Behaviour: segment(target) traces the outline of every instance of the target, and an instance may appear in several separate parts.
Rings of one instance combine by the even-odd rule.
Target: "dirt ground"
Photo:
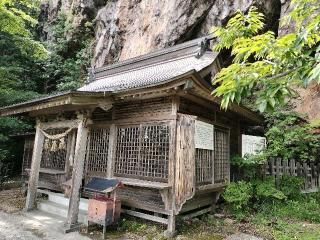
[[[0,211],[0,240],[41,240],[45,239],[50,240],[90,240],[101,239],[101,231],[95,231],[86,235],[76,232],[65,234],[63,234],[60,228],[63,224],[64,219],[59,219],[55,216],[38,211],[34,211],[26,213],[22,212],[8,213]],[[218,240],[222,239],[231,240],[263,240],[260,238],[254,237],[254,236],[242,233],[232,234],[225,238],[213,235],[207,236],[199,234],[187,236],[188,235],[179,235],[175,238],[178,240],[197,239],[206,240]],[[128,232],[114,233],[110,234],[106,239],[121,240],[146,240],[153,239],[160,240],[164,239],[162,235],[159,231],[154,235],[147,234],[143,235],[138,232],[134,233],[127,231]],[[151,228],[145,230],[149,231]]]
[[[83,236],[76,232],[67,234],[63,234],[59,229],[59,225],[63,224],[63,220],[53,217],[49,215],[44,215],[38,211],[34,211],[29,213],[24,213],[20,212],[16,213],[7,213],[0,210],[0,240],[36,240],[40,239],[61,240],[90,240],[90,238]]]
[[[19,188],[0,191],[0,240],[32,240],[45,239],[52,240],[56,239],[63,240],[80,240],[101,239],[101,229],[94,229],[86,234],[83,228],[79,233],[73,233],[63,234],[62,229],[64,219],[58,218],[52,215],[38,211],[24,212],[23,209],[25,202],[25,198]],[[186,240],[190,239],[201,240],[220,240],[224,239],[231,240],[261,240],[261,238],[254,237],[252,234],[244,234],[249,232],[244,229],[239,229],[231,219],[226,219],[220,220],[212,216],[212,219],[207,219],[211,224],[203,224],[201,220],[197,219],[190,221],[177,224],[179,235],[174,239],[181,240]],[[155,239],[160,240],[164,239],[163,235],[164,227],[146,221],[142,221],[124,216],[121,223],[117,229],[111,230],[108,234],[108,239],[119,240],[147,240]]]
[[[1,210],[8,213],[12,213],[17,212],[23,209],[25,202],[25,197],[24,197],[20,188],[15,188],[13,189],[0,191],[0,210]]]

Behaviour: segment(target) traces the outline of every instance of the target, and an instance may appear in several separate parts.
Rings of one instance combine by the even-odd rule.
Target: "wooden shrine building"
[[[219,61],[218,54],[209,50],[209,39],[201,38],[135,58],[92,70],[85,85],[76,91],[63,93],[10,106],[0,109],[0,116],[27,115],[36,119],[36,128],[35,137],[28,137],[25,147],[24,171],[29,177],[26,210],[35,208],[37,188],[43,188],[55,191],[63,191],[63,187],[67,182],[71,187],[68,216],[66,220],[67,226],[71,227],[77,223],[80,197],[84,197],[82,191],[82,185],[94,176],[106,178],[119,178],[126,187],[117,192],[126,213],[160,222],[168,225],[167,233],[173,233],[175,229],[175,216],[179,214],[206,211],[216,202],[217,197],[229,181],[230,175],[230,156],[240,151],[239,136],[247,127],[261,122],[261,118],[246,108],[233,104],[228,111],[222,111],[219,106],[219,100],[211,95],[212,87],[210,83],[212,76],[219,71]]]

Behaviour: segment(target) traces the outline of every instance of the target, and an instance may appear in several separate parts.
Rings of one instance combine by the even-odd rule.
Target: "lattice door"
[[[85,167],[87,176],[106,176],[107,168],[108,156],[109,138],[110,130],[111,129],[107,128],[99,129],[92,129],[88,137],[87,148],[86,161],[86,165]]]
[[[229,180],[230,170],[229,147],[230,149],[229,142],[229,132],[215,128],[214,141],[215,146],[214,149],[214,178],[215,182],[220,182],[224,180]]]
[[[117,145],[116,152],[115,165],[114,169],[115,175],[128,177],[138,175],[136,170],[139,160],[139,153],[140,147],[139,140],[140,136],[139,129],[139,125],[134,127],[119,127],[117,133]]]
[[[29,137],[25,138],[24,148],[23,159],[22,170],[22,174],[26,174],[26,169],[30,169],[31,167],[32,158],[33,152],[34,141],[34,137]]]
[[[203,149],[196,149],[195,159],[196,163],[195,162],[196,168],[196,183],[212,183],[213,177],[213,153],[214,155],[213,150]]]
[[[115,163],[115,175],[119,176],[154,180],[163,181],[167,180],[168,176],[169,146],[170,130],[168,125],[164,124],[149,125],[132,126],[124,126],[118,127],[117,138],[117,145]]]
[[[169,150],[169,126],[165,125],[148,125],[146,126],[142,126],[141,139],[140,155],[140,159],[137,173],[142,175],[142,176],[161,179],[168,179],[168,172]]]

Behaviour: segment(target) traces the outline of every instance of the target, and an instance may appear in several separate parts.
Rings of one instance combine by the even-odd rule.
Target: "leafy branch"
[[[320,16],[317,14],[320,10],[320,6],[317,0],[295,0],[291,2],[294,4],[294,10],[285,18],[281,21],[282,26],[290,26],[294,28],[293,32],[277,38],[273,32],[269,31],[262,33],[264,25],[264,16],[253,6],[247,14],[238,11],[235,17],[231,19],[225,27],[217,27],[213,28],[213,32],[219,41],[214,48],[215,52],[224,49],[231,49],[231,53],[233,57],[233,63],[219,72],[212,81],[216,87],[213,93],[216,97],[222,97],[221,106],[223,109],[227,109],[230,103],[235,102],[239,104],[243,98],[253,96],[255,99],[255,104],[261,112],[275,109],[276,107],[283,106],[292,98],[296,96],[295,87],[300,86],[306,87],[313,82],[320,83]]]

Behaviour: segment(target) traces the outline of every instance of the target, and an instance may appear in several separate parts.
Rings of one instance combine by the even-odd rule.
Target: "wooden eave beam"
[[[185,91],[187,92],[191,92],[195,95],[197,95],[201,98],[203,98],[220,105],[221,101],[221,98],[214,97],[211,93],[212,93],[213,88],[208,88],[208,83],[204,81],[204,79],[198,74],[196,73],[191,76],[195,84],[194,85],[192,89]],[[253,122],[256,124],[259,124],[263,122],[263,117],[255,113],[243,106],[232,103],[231,103],[229,107],[229,110],[236,113]]]
[[[74,110],[86,108],[93,108],[103,103],[104,104],[111,103],[112,99],[110,94],[98,93],[87,93],[85,92],[73,93],[74,92],[59,96],[53,96],[52,98],[40,99],[37,101],[28,102],[10,106],[0,109],[0,116],[9,116],[23,114],[30,114],[31,116],[35,116],[43,114]]]
[[[190,80],[190,75],[186,76],[184,76],[184,77],[163,85],[150,87],[142,89],[138,89],[124,92],[116,93],[114,96],[114,100],[117,102],[131,101],[138,100],[150,99],[153,98],[170,96],[175,95],[188,80]]]
[[[33,111],[37,111],[42,109],[49,108],[57,107],[63,105],[69,105],[70,103],[70,99],[66,99],[58,99],[51,102],[47,102],[43,103],[33,104],[29,106],[21,106],[9,107],[0,111],[0,116],[8,116],[21,114],[28,113]]]

